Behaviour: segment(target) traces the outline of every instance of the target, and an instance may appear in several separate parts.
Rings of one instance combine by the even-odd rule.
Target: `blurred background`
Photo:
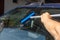
[[[41,15],[42,13],[46,12],[46,11],[49,12],[50,14],[59,14],[60,13],[60,8],[59,8],[59,5],[60,5],[60,0],[0,0],[0,40],[54,40],[54,38],[48,33],[48,31],[44,28],[44,25],[41,23],[40,18],[37,19],[30,19],[29,17],[31,17],[31,16],[35,16],[35,15]],[[57,17],[57,18],[52,18],[54,20],[60,21],[60,17]],[[48,8],[48,6],[52,6],[53,5],[57,7],[53,7],[53,8]],[[44,8],[40,6],[47,6],[46,8]],[[41,8],[40,7],[41,7]]]

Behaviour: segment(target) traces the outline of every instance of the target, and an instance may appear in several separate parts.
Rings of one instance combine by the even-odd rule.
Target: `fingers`
[[[41,17],[41,22],[43,23],[47,21],[47,20],[51,18],[50,14],[47,12],[46,12],[42,14]]]

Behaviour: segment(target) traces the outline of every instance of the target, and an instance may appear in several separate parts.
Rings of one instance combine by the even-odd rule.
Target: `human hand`
[[[41,21],[44,25],[47,30],[55,39],[56,40],[60,40],[60,22],[58,22],[54,20],[50,19],[52,18],[48,12],[46,12],[42,14],[41,17]]]

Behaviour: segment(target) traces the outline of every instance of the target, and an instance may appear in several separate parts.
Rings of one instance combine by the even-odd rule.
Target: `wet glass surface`
[[[4,28],[2,32],[0,34],[0,40],[45,40],[45,36],[38,34],[32,33],[27,31],[21,30],[17,28]],[[35,37],[36,36],[38,37]]]

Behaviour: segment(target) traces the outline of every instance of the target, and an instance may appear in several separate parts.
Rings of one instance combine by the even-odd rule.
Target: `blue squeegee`
[[[30,17],[35,15],[35,12],[33,11],[31,12],[19,22],[23,24],[27,21],[30,20]]]

